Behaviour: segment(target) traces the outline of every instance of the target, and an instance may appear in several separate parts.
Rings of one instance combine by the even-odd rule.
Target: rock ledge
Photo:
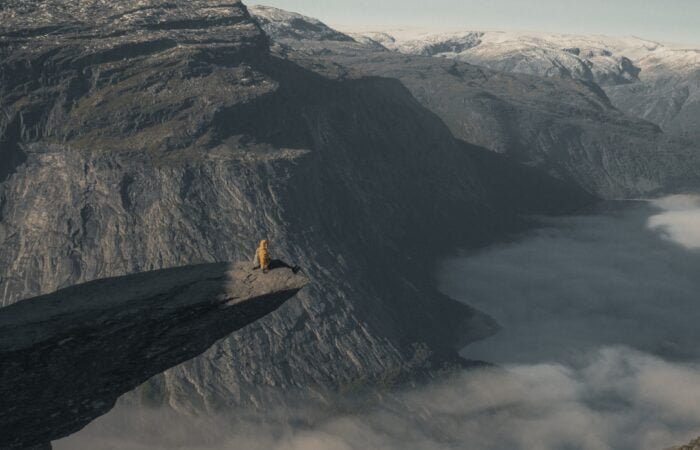
[[[274,311],[309,282],[299,271],[282,265],[264,274],[243,264],[215,263],[162,270],[94,281],[16,303],[0,310],[0,395],[3,405],[0,415],[0,449],[25,448],[43,444],[78,431],[88,423],[111,409],[119,396],[133,389],[153,376],[202,353],[218,340]]]

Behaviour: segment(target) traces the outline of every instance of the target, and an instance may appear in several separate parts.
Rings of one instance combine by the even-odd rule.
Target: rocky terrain
[[[0,172],[0,301],[4,305],[90,280],[203,262],[249,260],[259,238],[268,237],[273,257],[300,263],[313,283],[296,300],[212,347],[201,356],[154,377],[130,397],[137,404],[144,398],[182,413],[204,414],[236,406],[264,409],[299,391],[311,402],[354,385],[383,386],[430,375],[436,370],[465,364],[456,350],[496,330],[492,319],[435,291],[432,275],[434,260],[460,245],[479,245],[524,225],[523,215],[568,212],[594,201],[594,197],[567,183],[455,139],[443,122],[419,103],[401,83],[393,79],[350,75],[331,61],[308,62],[312,70],[269,51],[267,37],[239,1],[125,1],[114,4],[94,0],[34,2],[20,0],[3,3],[0,12],[0,137]]]
[[[252,263],[235,266],[225,263],[219,263],[169,269],[95,281],[19,302],[0,310],[0,395],[3,399],[3,408],[0,412],[0,448],[23,448],[44,444],[79,430],[92,420],[110,410],[119,396],[130,391],[154,375],[202,353],[218,340],[276,310],[307,283],[305,277],[289,268],[280,267],[263,274],[258,270],[251,270]]]
[[[698,118],[700,114],[700,49],[675,48],[659,45],[654,50],[642,55],[636,61],[642,70],[639,83],[606,87],[606,92],[616,106],[632,115],[638,116],[657,124],[666,132],[680,137],[694,144],[696,149],[700,140],[700,124]]]
[[[454,59],[500,71],[550,77],[561,77],[596,83],[603,88],[615,106],[629,114],[657,124],[665,131],[697,144],[700,134],[697,117],[700,110],[700,49],[696,47],[660,43],[632,37],[618,38],[603,36],[580,36],[542,33],[489,31],[484,32],[436,33],[420,33],[401,31],[363,34],[360,39],[370,39],[393,51],[402,53]]]
[[[623,113],[614,106],[601,87],[593,81],[603,76],[590,76],[591,80],[574,77],[544,77],[479,67],[453,59],[420,55],[436,55],[472,45],[468,43],[420,47],[416,44],[409,45],[411,56],[387,49],[393,37],[386,35],[366,35],[353,40],[318,40],[312,35],[300,38],[306,26],[301,26],[299,16],[293,14],[287,18],[278,10],[273,15],[270,8],[253,7],[252,12],[279,46],[278,51],[299,62],[310,58],[309,68],[319,57],[349,69],[339,72],[341,77],[347,72],[398,78],[421,103],[439,116],[461,140],[504,154],[518,162],[540,168],[555,176],[575,183],[592,193],[607,198],[645,196],[667,191],[693,190],[698,184],[700,158],[695,146],[680,137],[665,134],[655,125]],[[602,56],[608,68],[615,66],[608,56]],[[473,36],[466,41],[480,39]]]
[[[698,438],[689,443],[685,445],[678,446],[672,447],[666,450],[696,450],[700,449],[700,438]]]

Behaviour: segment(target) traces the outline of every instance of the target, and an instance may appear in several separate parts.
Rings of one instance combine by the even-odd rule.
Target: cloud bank
[[[125,450],[169,449],[321,450],[418,449],[470,449],[501,450],[505,448],[549,450],[577,449],[584,450],[658,450],[689,440],[700,432],[700,367],[672,363],[625,348],[604,348],[587,356],[589,362],[577,368],[560,364],[515,365],[502,369],[486,369],[463,373],[427,387],[395,394],[361,412],[328,415],[314,423],[299,425],[298,416],[272,423],[269,418],[262,416],[232,423],[223,418],[189,419],[164,411],[135,412],[121,411],[111,413],[73,437],[54,443],[56,450],[120,449]],[[130,431],[122,420],[126,414],[139,424]],[[301,415],[305,405],[299,405]],[[150,437],[143,430],[151,430]]]
[[[611,345],[623,345],[674,360],[697,360],[700,355],[700,329],[696,320],[700,305],[697,300],[700,289],[700,253],[686,245],[700,229],[700,207],[690,208],[696,198],[674,197],[651,204],[644,202],[627,202],[627,207],[608,210],[594,215],[548,220],[545,227],[528,234],[515,242],[492,247],[480,252],[446,261],[438,273],[439,282],[446,293],[492,315],[504,328],[498,335],[464,349],[463,354],[468,357],[501,363],[534,363],[543,361],[574,362],[580,353]]]
[[[653,201],[652,204],[663,210],[662,213],[652,216],[648,222],[650,228],[659,232],[667,239],[677,243],[688,249],[700,249],[700,197],[688,195],[677,195]]]

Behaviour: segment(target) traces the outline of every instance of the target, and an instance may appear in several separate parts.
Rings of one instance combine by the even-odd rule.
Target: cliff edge
[[[201,354],[218,340],[276,310],[308,283],[307,279],[297,271],[284,267],[274,269],[265,274],[241,264],[215,263],[168,269],[94,281],[60,290],[54,293],[22,301],[0,310],[0,395],[4,406],[0,412],[0,448],[24,448],[48,442],[75,432],[111,409],[119,396],[130,391],[154,375]]]

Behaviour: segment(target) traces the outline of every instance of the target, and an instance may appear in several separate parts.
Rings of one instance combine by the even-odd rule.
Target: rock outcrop
[[[54,293],[22,301],[0,310],[0,397],[4,406],[0,411],[0,448],[19,449],[48,442],[75,432],[112,408],[119,396],[130,391],[153,376],[202,353],[217,341],[276,310],[307,284],[307,278],[287,267],[276,268],[265,274],[241,264],[216,263],[168,269],[95,281],[67,288]]]

